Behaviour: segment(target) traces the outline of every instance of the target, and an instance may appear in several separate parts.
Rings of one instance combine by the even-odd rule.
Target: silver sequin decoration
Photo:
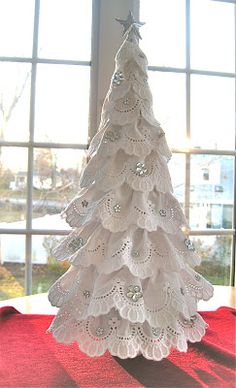
[[[131,256],[135,258],[139,257],[140,255],[139,251],[135,250],[132,250],[131,252]]]
[[[84,290],[83,293],[83,294],[85,298],[89,298],[91,294],[92,293],[88,290]]]
[[[159,213],[161,217],[166,217],[167,212],[166,211],[165,209],[161,209],[160,208]]]
[[[115,204],[113,207],[113,209],[115,213],[119,213],[121,210],[121,206],[119,204]]]
[[[127,99],[123,100],[123,104],[125,105],[129,105],[130,101],[129,98],[125,98]]]
[[[130,285],[128,288],[128,292],[126,294],[127,297],[131,299],[135,302],[136,302],[141,298],[143,297],[143,292],[142,294],[140,286],[136,285]]]
[[[124,80],[124,76],[122,72],[121,71],[117,71],[113,76],[112,83],[114,86],[119,86]]]
[[[96,330],[96,335],[99,337],[103,335],[104,333],[104,328],[100,327],[99,326]]]
[[[201,280],[201,278],[199,274],[196,274],[195,277],[196,280],[199,281]]]
[[[195,248],[191,240],[189,239],[185,239],[184,242],[188,250],[193,251],[195,251]]]
[[[197,319],[197,315],[194,315],[190,317],[190,321],[193,322],[195,322]]]
[[[80,249],[84,244],[84,242],[83,238],[79,237],[75,237],[77,238],[73,238],[68,245],[69,247],[70,248],[74,250]]]
[[[153,335],[156,336],[156,337],[160,335],[161,330],[158,328],[152,327],[152,329],[151,330]]]
[[[189,318],[191,319],[184,319],[183,322],[184,324],[192,327],[195,322],[197,319],[197,315],[193,315]]]
[[[116,130],[112,130],[114,131],[107,131],[104,136],[103,142],[105,143],[118,141],[119,140],[121,136],[120,131]]]
[[[146,167],[144,162],[138,162],[136,165],[135,170],[135,174],[141,177],[145,176],[146,174],[147,176],[148,171],[147,167]]]

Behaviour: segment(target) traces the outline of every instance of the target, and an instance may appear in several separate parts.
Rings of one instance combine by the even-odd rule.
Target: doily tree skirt
[[[68,205],[62,215],[73,229],[71,233],[61,241],[54,251],[55,258],[60,261],[67,260],[71,263],[69,270],[53,284],[49,291],[49,299],[52,305],[59,307],[59,311],[48,330],[58,342],[69,344],[77,341],[81,350],[91,357],[103,355],[107,350],[113,355],[122,359],[133,358],[141,354],[148,359],[158,361],[168,356],[173,348],[183,353],[187,351],[188,342],[198,342],[204,337],[207,324],[197,312],[197,303],[200,299],[207,300],[213,295],[213,286],[194,270],[194,266],[199,265],[200,261],[193,244],[185,232],[189,227],[179,203],[174,196],[168,166],[171,153],[166,142],[164,132],[152,112],[152,96],[148,83],[147,60],[138,43],[140,23],[135,21],[130,13],[126,21],[119,20],[125,29],[123,41],[115,59],[116,64],[110,87],[103,107],[99,131],[91,142],[88,152],[90,159],[81,176],[79,193]]]

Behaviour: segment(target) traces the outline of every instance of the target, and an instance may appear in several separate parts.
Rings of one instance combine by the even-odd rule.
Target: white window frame
[[[233,78],[235,79],[235,93],[236,91],[236,66],[235,69],[235,73],[222,72],[216,71],[198,70],[191,68],[190,63],[190,12],[191,0],[185,0],[186,8],[186,37],[185,35],[186,43],[186,64],[185,68],[166,67],[156,66],[149,66],[150,71],[168,72],[186,74],[186,138],[190,138],[191,132],[191,105],[190,101],[191,87],[191,75],[194,74],[210,76],[215,76]],[[191,186],[190,177],[191,179],[190,163],[191,155],[211,155],[232,156],[234,159],[234,171],[236,171],[236,127],[235,130],[235,149],[229,150],[196,149],[192,148],[184,149],[186,148],[171,148],[172,153],[179,153],[185,155],[185,179],[184,183],[185,187],[184,204],[184,209],[187,220],[189,220],[190,200],[190,184]],[[232,229],[217,229],[211,230],[207,229],[201,230],[191,230],[189,235],[196,236],[223,236],[227,235],[232,237],[231,261],[230,266],[230,285],[235,286],[236,270],[235,264],[236,260],[236,177],[234,180],[233,207],[233,212]],[[216,1],[235,4],[235,0],[210,0],[212,1]],[[235,27],[236,25],[236,5],[234,14],[235,20]],[[236,51],[236,28],[235,30],[235,53]]]

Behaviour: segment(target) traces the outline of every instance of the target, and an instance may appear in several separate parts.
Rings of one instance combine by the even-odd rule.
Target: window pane
[[[234,5],[228,3],[218,1],[206,0],[191,0],[191,67],[195,69],[202,69],[215,71],[234,72],[235,66],[235,45],[234,41],[235,37],[234,12]]]
[[[40,141],[70,143],[87,143],[88,131],[89,88],[90,68],[81,66],[47,65],[38,65],[36,88],[36,109],[35,132],[35,140]]]
[[[31,66],[28,64],[5,62],[0,62],[0,140],[13,141],[24,141],[28,140],[29,134],[29,118],[30,96],[30,88]]]
[[[229,285],[230,279],[230,266],[231,260],[232,240],[232,236],[197,236],[190,238],[194,243],[197,252],[202,258],[201,266],[194,268],[213,284],[224,285]]]
[[[49,0],[41,0],[40,9],[39,43],[39,57],[50,58],[90,60],[91,40],[91,26],[92,0]]]
[[[0,150],[0,228],[25,228],[26,210],[27,174],[27,150],[23,148],[14,147],[1,147]]]
[[[0,56],[27,57],[31,57],[32,53],[33,32],[34,14],[34,1],[24,0],[1,0],[0,3]]]
[[[197,75],[193,75],[191,78],[191,143],[193,147],[203,148],[224,149],[234,149],[235,145],[235,83],[234,79],[222,77],[205,76]]]
[[[183,147],[186,143],[186,98],[185,75],[173,73],[156,72],[150,71],[149,74],[149,81],[153,98],[153,107],[156,118],[161,124],[166,134],[167,140],[170,147]]]
[[[148,59],[149,65],[176,67],[185,67],[185,0],[180,0],[176,1],[170,0],[140,0],[140,20],[146,23],[140,31],[143,39],[140,43],[140,46],[144,51]]]
[[[168,164],[168,166],[170,173],[175,197],[176,197],[183,207],[184,203],[185,189],[185,155],[179,154],[173,154],[171,159]]]
[[[234,174],[234,161],[233,157],[213,155],[191,155],[191,184],[190,207],[190,226],[193,228],[198,228],[202,229],[209,228],[213,229],[220,228],[232,228],[233,210],[233,196]]]
[[[65,229],[69,228],[66,222],[59,215],[71,199],[75,196],[78,191],[79,180],[82,167],[83,167],[86,162],[86,153],[82,150],[48,149],[37,148],[34,152],[33,201],[33,227],[36,229]]]
[[[32,284],[33,288],[32,293],[35,294],[45,292],[47,292],[49,288],[66,270],[70,265],[66,262],[59,262],[54,259],[52,252],[53,248],[57,245],[62,238],[64,238],[63,236],[59,236],[51,235],[47,236],[41,235],[43,236],[32,236],[32,261],[33,265],[32,276]]]
[[[23,236],[15,235],[5,235],[1,234],[0,237],[0,295],[0,300],[10,299],[16,297],[24,296],[24,286],[25,278],[24,280],[25,244],[25,239]]]

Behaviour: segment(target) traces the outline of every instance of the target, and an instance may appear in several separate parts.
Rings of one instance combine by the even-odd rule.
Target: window
[[[149,79],[154,99],[154,111],[156,116],[166,130],[168,141],[172,148],[173,156],[169,164],[176,196],[184,208],[186,216],[192,229],[191,234],[197,249],[202,257],[202,263],[198,271],[215,284],[233,284],[235,273],[235,212],[235,119],[235,8],[234,1],[194,0],[140,0],[140,20],[147,23],[142,29],[142,37],[141,46],[147,55],[149,62]]]
[[[68,226],[59,216],[65,205],[76,193],[81,169],[86,160],[84,151],[87,147],[88,138],[89,97],[91,66],[92,1],[74,0],[37,0],[33,1],[23,0],[3,0],[0,4],[0,35],[5,37],[0,42],[0,223],[1,232],[0,243],[0,300],[22,295],[46,291],[50,285],[65,270],[65,266],[56,262],[52,256],[52,249],[60,238],[68,231]]]
[[[234,113],[235,91],[235,7],[231,1],[197,0],[128,0],[124,2],[88,0],[1,0],[0,5],[0,35],[6,38],[0,42],[0,261],[0,299],[47,291],[49,286],[65,271],[67,265],[56,262],[52,254],[53,248],[70,229],[58,214],[76,193],[81,170],[86,160],[85,151],[99,124],[101,109],[114,67],[114,56],[121,42],[121,27],[113,22],[116,17],[126,18],[129,9],[146,24],[141,30],[143,39],[140,44],[149,59],[149,81],[153,96],[155,115],[165,129],[173,154],[169,165],[176,197],[182,205],[191,227],[192,238],[203,259],[199,270],[215,284],[234,284],[235,242],[235,203],[235,117]]]

